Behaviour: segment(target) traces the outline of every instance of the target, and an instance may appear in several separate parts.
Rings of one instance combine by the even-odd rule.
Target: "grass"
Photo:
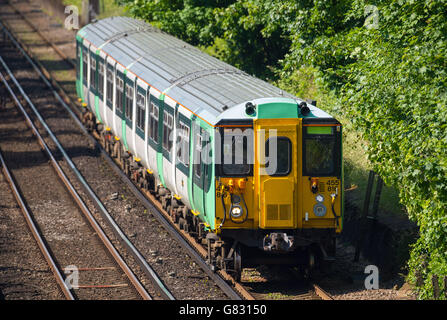
[[[343,151],[345,180],[345,188],[351,188],[354,190],[346,192],[346,198],[353,203],[359,208],[363,208],[363,204],[367,187],[368,178],[371,165],[367,158],[366,149],[367,144],[354,129],[347,127],[344,131]],[[398,191],[395,187],[384,185],[382,189],[379,205],[379,213],[397,215],[406,215],[404,208],[399,201]],[[375,183],[371,195],[370,206],[372,206],[375,190]],[[342,118],[341,123],[345,122]]]

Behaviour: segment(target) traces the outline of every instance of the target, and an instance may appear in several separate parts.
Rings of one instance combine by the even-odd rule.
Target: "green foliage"
[[[447,275],[447,58],[447,4],[445,0],[396,0],[380,0],[368,2],[360,0],[302,0],[269,1],[265,0],[222,1],[190,0],[117,0],[128,6],[130,13],[155,24],[164,30],[191,43],[248,72],[274,82],[284,89],[300,96],[314,94],[322,101],[328,110],[348,119],[368,143],[368,155],[374,170],[380,174],[387,184],[398,186],[401,202],[405,205],[410,217],[420,226],[420,238],[412,249],[409,265],[410,270],[409,279],[415,282],[415,272],[420,269],[426,281],[419,289],[421,298],[432,298],[431,274],[436,274],[441,277]]]

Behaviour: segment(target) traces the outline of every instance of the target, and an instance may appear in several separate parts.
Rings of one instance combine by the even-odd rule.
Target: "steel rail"
[[[33,111],[40,122],[48,133],[50,137],[56,145],[69,166],[80,182],[83,188],[91,198],[96,208],[98,209],[102,216],[112,228],[113,232],[118,236],[118,240],[127,248],[144,272],[160,290],[161,295],[166,299],[175,300],[175,298],[155,272],[146,261],[141,254],[130,241],[115,222],[108,211],[79,171],[56,137],[46,123],[38,111],[12,73],[2,58],[0,56],[0,62],[7,71],[14,83]],[[45,78],[41,72],[38,72],[41,78],[44,79],[45,84],[50,87],[57,100],[65,106],[67,106],[58,93],[54,90],[49,82]],[[33,62],[22,48],[22,52],[29,62]],[[8,32],[11,40],[13,39],[11,34]],[[34,69],[38,68],[32,63]],[[14,39],[15,44],[19,44]],[[82,122],[78,122],[81,126]]]
[[[58,285],[67,300],[76,300],[72,294],[70,289],[65,282],[64,278],[61,273],[55,261],[41,236],[39,231],[32,218],[23,198],[20,193],[19,189],[15,183],[13,178],[8,167],[0,149],[0,163],[4,173],[4,175],[8,182],[19,205],[24,216],[26,222],[34,238],[37,243],[40,250],[43,255],[56,279]],[[4,76],[0,74],[2,78]]]
[[[143,299],[148,300],[152,299],[130,268],[124,261],[118,252],[99,225],[86,205],[63,171],[50,149],[42,137],[16,95],[1,72],[0,73],[0,78],[14,100],[17,106],[25,118],[27,123],[33,132],[42,148],[49,158],[53,167],[71,195],[105,246],[109,252],[126,275],[132,284]],[[19,89],[31,108],[36,112],[36,116],[40,116],[32,103],[24,93],[1,56],[0,57],[0,62],[3,66],[12,80]],[[41,123],[45,128],[50,136],[54,135],[43,120]]]
[[[334,300],[334,298],[328,293],[319,286],[316,284],[312,284],[313,289],[318,296],[323,300]]]
[[[88,131],[71,108],[54,88],[49,79],[49,73],[45,70],[43,66],[38,66],[24,49],[20,43],[16,40],[12,34],[1,21],[0,26],[8,37],[33,67],[43,81],[50,89],[55,97],[69,114],[89,140],[92,142],[96,149],[100,151],[101,155],[126,184],[137,198],[141,200],[142,204],[149,210],[153,211],[156,219],[162,224],[172,237],[178,241],[178,242],[205,272],[219,287],[228,297],[234,300],[240,300],[242,295],[246,299],[250,300],[254,299],[242,286],[234,281],[230,275],[222,271],[214,272],[202,257],[203,254],[198,253],[191,243],[182,236],[160,211],[157,207],[157,202],[151,202],[133,183],[122,171],[115,162],[94,137]],[[228,282],[232,282],[240,293],[237,293]],[[58,90],[64,93],[67,99],[71,101],[59,85]],[[41,68],[48,74],[48,78],[44,74],[40,68]]]

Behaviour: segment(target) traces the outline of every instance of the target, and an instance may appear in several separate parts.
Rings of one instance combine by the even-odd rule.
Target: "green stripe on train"
[[[127,151],[128,149],[128,147],[126,133],[126,121],[125,117],[126,111],[126,103],[125,105],[126,100],[125,79],[127,75],[127,71],[125,68],[124,72],[124,76],[123,85],[124,83],[123,90],[123,102],[122,100],[123,105],[122,122],[122,135],[123,143],[126,149]]]

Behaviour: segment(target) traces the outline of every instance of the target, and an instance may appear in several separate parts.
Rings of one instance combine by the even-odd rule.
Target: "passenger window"
[[[136,103],[137,109],[136,118],[137,116],[136,123],[137,127],[143,131],[144,133],[145,127],[145,96],[138,92],[137,94],[137,98]]]
[[[116,104],[117,110],[119,110],[122,114],[123,112],[123,89],[123,81],[117,74],[116,79]]]
[[[163,147],[166,151],[170,152],[172,147],[172,139],[171,134],[173,130],[173,116],[166,111],[164,111],[163,116]]]
[[[83,50],[83,79],[86,84],[88,80],[87,76],[88,70],[88,55],[87,50]]]
[[[113,73],[112,69],[108,68],[107,69],[107,89],[106,87],[107,93],[107,100],[111,105],[113,102]]]
[[[285,176],[289,174],[291,170],[292,160],[292,145],[290,140],[286,137],[272,137],[267,140],[265,146],[266,162],[265,168],[268,175],[273,176]],[[276,149],[275,146],[275,141],[276,143]],[[272,149],[269,148],[272,147]]]
[[[104,87],[104,63],[100,61],[99,60],[98,71],[99,74],[98,79],[98,91],[101,96],[103,95]]]
[[[96,59],[94,55],[90,54],[90,84],[91,88],[96,89]]]
[[[133,86],[126,83],[126,103],[125,110],[126,118],[132,121],[133,109],[133,96],[134,90]]]
[[[180,120],[179,121],[177,129],[178,133],[177,143],[178,147],[177,152],[177,157],[176,159],[181,163],[187,167],[189,167],[189,157],[190,151],[189,153],[190,143],[190,130],[188,126]]]
[[[150,128],[149,135],[152,140],[156,143],[158,143],[158,125],[159,111],[158,106],[157,106],[152,102],[151,101],[149,110],[150,116],[149,120],[150,122]]]

